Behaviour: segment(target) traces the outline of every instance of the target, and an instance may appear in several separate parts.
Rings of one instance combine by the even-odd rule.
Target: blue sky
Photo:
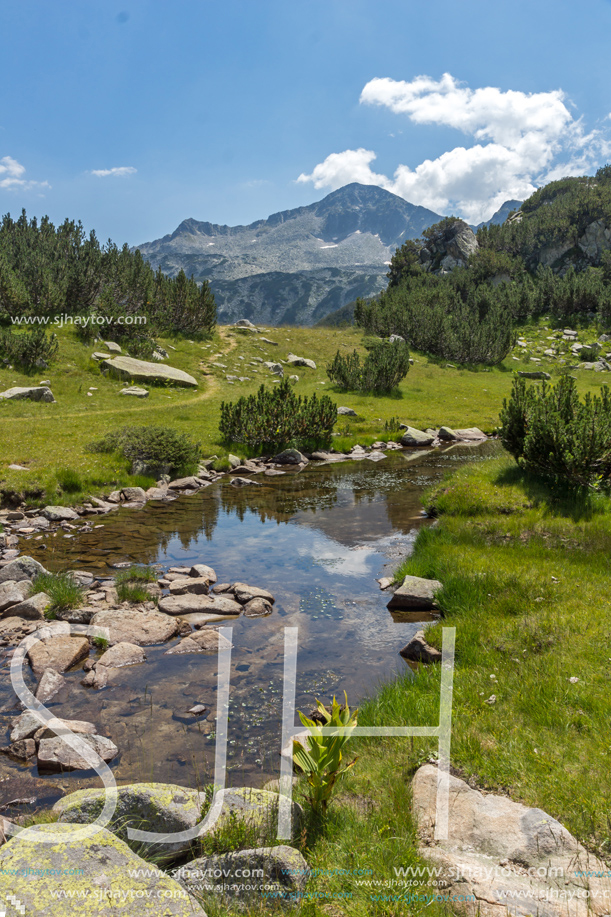
[[[134,244],[168,234],[186,217],[228,224],[246,223],[312,201],[353,179],[376,183],[439,212],[456,212],[473,221],[489,217],[503,199],[523,195],[549,177],[590,172],[611,157],[611,81],[609,77],[610,1],[529,0],[438,0],[434,3],[361,0],[181,0],[87,0],[50,2],[5,0],[0,11],[0,212],[79,218],[101,238]]]

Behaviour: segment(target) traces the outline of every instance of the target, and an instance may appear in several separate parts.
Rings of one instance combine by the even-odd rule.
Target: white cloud
[[[97,177],[106,177],[110,176],[119,177],[135,174],[137,173],[137,169],[130,166],[125,166],[121,167],[116,167],[109,169],[105,169],[91,170],[91,174]]]
[[[371,166],[377,155],[371,150],[360,149],[331,154],[308,175],[302,172],[297,181],[313,181],[315,188],[327,187],[334,189],[353,181],[381,186],[412,202],[441,213],[455,213],[474,223],[487,218],[507,199],[525,199],[542,183],[567,174],[583,174],[605,161],[611,152],[611,146],[598,129],[585,134],[581,119],[575,119],[567,107],[565,94],[560,90],[530,94],[518,91],[503,91],[494,87],[472,89],[462,85],[449,74],[444,74],[439,81],[420,75],[410,82],[379,78],[368,81],[361,94],[360,103],[382,106],[416,124],[451,127],[473,138],[475,145],[455,147],[433,160],[426,160],[415,167],[399,164],[392,178],[374,172]]]
[[[26,172],[25,167],[16,160],[9,156],[6,156],[0,159],[0,189],[17,190],[31,190],[51,187],[47,181],[40,182],[23,178]]]

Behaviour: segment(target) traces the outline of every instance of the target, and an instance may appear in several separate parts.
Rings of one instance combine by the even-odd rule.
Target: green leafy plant
[[[267,446],[276,448],[293,443],[298,449],[309,443],[327,443],[337,417],[337,406],[327,395],[320,398],[315,394],[310,397],[297,396],[289,380],[285,379],[270,391],[263,384],[256,395],[242,396],[235,404],[222,402],[219,429],[227,442],[244,443],[250,447]]]
[[[106,638],[97,636],[93,638],[92,643],[98,650],[105,651],[109,648],[109,642]]]
[[[132,466],[137,465],[144,466],[150,473],[192,473],[196,467],[200,456],[200,443],[194,443],[188,435],[179,433],[173,429],[159,426],[137,427],[127,426],[115,431],[109,432],[100,440],[90,444],[87,448],[90,452],[109,453],[118,452],[132,462]]]
[[[73,577],[66,573],[54,574],[45,572],[37,575],[33,580],[31,594],[46,593],[52,601],[45,612],[46,617],[54,618],[57,611],[66,610],[78,607],[83,601],[83,590]]]
[[[336,383],[342,389],[381,394],[392,391],[407,374],[410,368],[408,347],[405,343],[398,341],[391,343],[379,341],[372,345],[362,364],[359,355],[356,350],[351,354],[344,355],[338,350],[331,364],[327,365],[327,374],[330,380]]]
[[[345,702],[342,707],[334,696],[330,711],[321,701],[317,700],[316,718],[309,718],[298,710],[301,723],[310,730],[305,747],[297,740],[293,741],[293,762],[306,776],[310,791],[307,798],[315,813],[324,816],[338,781],[356,762],[356,758],[348,764],[343,764],[343,750],[357,722],[358,709],[350,710],[345,692]],[[321,733],[321,727],[333,727],[338,733],[326,734]]]
[[[514,379],[510,400],[505,399],[500,416],[503,445],[523,468],[550,476],[573,485],[590,487],[608,483],[611,479],[611,394],[603,387],[599,396],[586,395],[584,402],[580,402],[575,380],[567,374],[553,387],[544,382],[540,385],[527,385],[523,378]]]

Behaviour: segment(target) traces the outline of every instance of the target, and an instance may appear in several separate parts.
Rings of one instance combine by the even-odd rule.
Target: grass
[[[153,583],[157,581],[159,574],[153,567],[135,565],[118,572],[115,577],[115,585],[118,586],[124,584],[132,584]]]
[[[120,602],[140,603],[154,600],[146,586],[137,584],[133,585],[128,583],[122,583],[117,586],[117,594]]]
[[[83,602],[84,591],[80,585],[68,574],[39,573],[33,580],[31,594],[46,593],[52,601],[45,611],[45,617],[53,619],[58,611],[76,608]]]
[[[355,409],[357,418],[338,417],[336,445],[344,449],[356,443],[389,438],[384,424],[402,422],[421,428],[446,424],[452,427],[478,426],[488,433],[497,428],[499,407],[510,391],[513,369],[538,369],[530,357],[542,360],[540,367],[556,374],[568,360],[568,342],[553,343],[559,354],[549,358],[542,353],[551,343],[546,338],[557,334],[540,322],[521,329],[529,342],[495,368],[476,367],[448,368],[445,363],[414,352],[414,364],[396,392],[384,397],[340,392],[328,381],[325,368],[338,349],[364,351],[362,334],[354,328],[267,328],[267,335],[278,342],[277,348],[260,342],[258,335],[245,335],[230,327],[221,327],[210,341],[190,342],[184,338],[159,339],[171,355],[169,363],[194,375],[199,384],[198,390],[151,386],[149,398],[142,400],[119,395],[125,383],[103,376],[91,355],[98,345],[80,343],[69,326],[59,330],[59,357],[41,375],[0,366],[0,392],[12,386],[37,384],[43,377],[49,380],[57,403],[3,402],[0,406],[0,490],[25,492],[30,506],[46,502],[67,503],[135,483],[129,472],[129,462],[117,455],[86,453],[85,446],[110,431],[128,425],[148,424],[171,427],[202,443],[203,455],[217,454],[222,469],[229,450],[244,457],[244,449],[221,442],[218,430],[220,402],[255,392],[262,382],[273,385],[273,378],[261,364],[248,365],[258,357],[264,360],[286,359],[289,351],[315,358],[318,369],[298,368],[297,394],[327,393],[339,404]],[[580,393],[600,391],[600,374],[578,371]],[[231,385],[225,381],[225,374],[248,376],[250,381]],[[594,329],[579,334],[583,342],[595,336]],[[27,466],[28,471],[9,471],[8,464]],[[149,487],[153,481],[148,477],[137,486]],[[57,456],[61,455],[63,466],[57,469]],[[226,369],[213,366],[222,362]]]
[[[442,626],[456,626],[456,661],[453,715],[452,763],[483,786],[508,793],[516,800],[542,808],[563,823],[587,847],[605,857],[611,856],[611,823],[607,812],[611,789],[611,746],[609,742],[609,709],[611,606],[608,591],[611,549],[611,505],[607,496],[567,491],[521,472],[507,456],[465,467],[428,494],[427,504],[441,516],[438,526],[420,531],[414,553],[397,572],[440,579],[444,587],[438,598],[445,619],[427,630],[427,640],[440,649]],[[439,670],[422,668],[415,679],[406,678],[384,688],[362,713],[372,724],[433,723],[438,719]],[[389,753],[400,767],[414,768],[435,750],[430,741],[418,739],[414,751],[394,751],[390,741],[381,740],[380,754]],[[495,704],[484,703],[494,693]]]

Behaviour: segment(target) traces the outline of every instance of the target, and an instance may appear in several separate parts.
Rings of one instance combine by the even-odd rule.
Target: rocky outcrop
[[[460,910],[481,917],[506,917],[507,913],[522,917],[564,917],[569,913],[575,917],[594,917],[608,913],[611,883],[607,866],[591,854],[556,820],[540,809],[527,807],[506,797],[492,794],[484,795],[456,777],[449,776],[449,803],[448,836],[446,840],[435,839],[436,807],[438,772],[436,766],[426,765],[416,772],[412,784],[413,811],[417,822],[421,856],[438,870],[435,891],[453,899]]]
[[[125,917],[206,917],[205,912],[180,884],[136,855],[124,842],[104,828],[88,838],[71,840],[79,826],[68,824],[36,825],[30,829],[32,833],[52,835],[54,842],[38,843],[35,837],[14,836],[0,848],[0,900],[17,901],[25,916],[55,914],[61,917],[107,917],[114,911]],[[68,886],[72,897],[62,897]],[[38,873],[32,875],[33,863]]]
[[[436,232],[424,242],[419,254],[420,263],[426,270],[438,274],[445,274],[457,267],[465,267],[470,256],[478,250],[478,242],[472,229],[463,220],[445,220]]]

